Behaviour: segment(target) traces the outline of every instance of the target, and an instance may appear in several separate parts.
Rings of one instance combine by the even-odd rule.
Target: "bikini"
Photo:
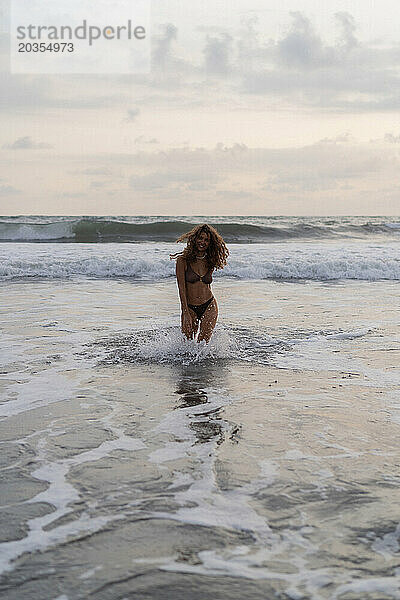
[[[195,283],[199,281],[207,285],[210,285],[212,281],[212,269],[209,269],[205,275],[201,276],[193,270],[189,263],[187,269],[185,273],[185,278],[186,282],[191,283]],[[199,320],[201,319],[209,305],[213,301],[214,297],[212,295],[211,298],[202,304],[200,305],[194,305],[188,304],[188,307],[193,310],[196,314]]]

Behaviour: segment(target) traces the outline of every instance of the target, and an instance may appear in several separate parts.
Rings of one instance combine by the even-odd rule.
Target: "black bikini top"
[[[193,270],[190,264],[188,264],[187,269],[185,273],[185,278],[186,282],[193,283],[200,281],[207,285],[211,284],[212,280],[212,268],[208,270],[206,274],[204,276],[200,276],[194,271]]]

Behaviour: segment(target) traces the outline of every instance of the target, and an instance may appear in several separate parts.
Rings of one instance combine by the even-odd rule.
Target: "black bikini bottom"
[[[188,307],[194,311],[199,319],[201,319],[209,305],[214,299],[213,295],[211,298],[204,303],[200,305],[194,305],[188,304]]]

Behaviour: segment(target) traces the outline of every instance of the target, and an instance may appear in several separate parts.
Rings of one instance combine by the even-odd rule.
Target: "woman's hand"
[[[182,310],[181,321],[181,325],[182,331],[184,334],[188,339],[192,339],[193,337],[193,321],[188,309],[184,309]]]

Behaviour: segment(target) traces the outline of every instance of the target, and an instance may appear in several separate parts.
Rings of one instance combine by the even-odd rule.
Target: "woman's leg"
[[[218,313],[218,307],[215,299],[210,303],[200,321],[200,331],[197,340],[199,342],[204,340],[208,343],[211,337],[212,333],[217,321]]]
[[[198,318],[196,314],[193,310],[189,308],[189,314],[191,318],[191,326],[189,330],[185,331],[184,331],[181,319],[181,329],[184,334],[187,338],[188,339],[194,339],[195,336],[197,332],[199,324],[199,322]]]

